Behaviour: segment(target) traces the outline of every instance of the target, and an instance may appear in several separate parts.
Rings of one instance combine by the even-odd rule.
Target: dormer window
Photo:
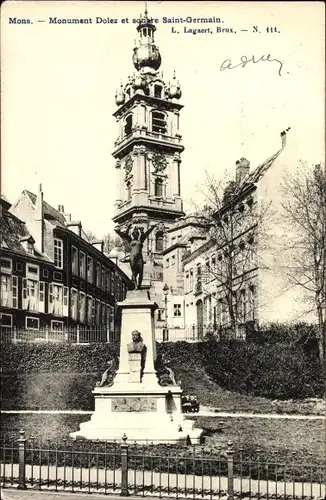
[[[160,85],[155,85],[154,88],[154,97],[159,98],[163,97],[162,96],[162,86]]]
[[[132,114],[131,114],[126,117],[124,131],[126,137],[132,133]]]
[[[153,111],[152,114],[152,131],[156,133],[163,134],[163,135],[167,133],[166,115],[164,113],[157,111]]]
[[[27,242],[27,252],[30,254],[34,255],[34,244],[31,242]]]

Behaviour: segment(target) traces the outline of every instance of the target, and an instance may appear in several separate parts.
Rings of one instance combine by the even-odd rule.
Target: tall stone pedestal
[[[122,310],[120,357],[119,367],[112,387],[96,387],[93,392],[95,399],[95,410],[90,421],[80,424],[80,430],[71,434],[73,438],[82,437],[88,439],[112,440],[121,439],[124,432],[130,440],[153,443],[183,441],[189,439],[194,444],[198,444],[203,431],[194,427],[194,421],[186,420],[181,410],[181,388],[177,386],[161,387],[158,383],[154,364],[156,357],[154,330],[154,312],[157,306],[149,297],[149,289],[144,289],[129,292],[125,301],[119,304]],[[128,345],[131,341],[131,334],[133,330],[138,330],[146,347],[146,356],[145,365],[141,374],[141,354],[137,352],[128,352]]]

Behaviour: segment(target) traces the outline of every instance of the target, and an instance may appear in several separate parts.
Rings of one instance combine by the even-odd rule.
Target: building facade
[[[282,146],[273,156],[251,171],[249,162],[243,158],[236,162],[236,169],[234,179],[226,188],[219,207],[205,220],[201,217],[186,217],[169,230],[171,235],[178,236],[176,241],[169,240],[169,246],[164,252],[164,279],[168,286],[167,309],[166,322],[169,328],[169,334],[174,340],[183,339],[195,340],[208,334],[221,335],[231,335],[244,338],[261,323],[276,320],[286,321],[290,319],[288,307],[281,317],[276,306],[276,296],[285,298],[285,294],[298,294],[298,290],[290,290],[280,270],[280,260],[274,244],[279,230],[279,218],[280,202],[275,203],[275,188],[269,189],[273,184],[270,179],[266,179],[286,145],[286,134],[282,132]],[[183,226],[183,234],[177,227]],[[197,221],[191,224],[191,219]]]
[[[37,195],[25,190],[14,205],[2,201],[2,219],[7,230],[3,235],[1,265],[2,286],[6,293],[1,303],[2,326],[31,330],[41,330],[45,328],[59,332],[74,330],[77,326],[102,333],[92,340],[117,339],[117,328],[119,324],[116,304],[125,298],[127,289],[131,287],[131,282],[127,275],[103,253],[103,242],[89,242],[85,234],[80,221],[72,221],[70,214],[65,214],[62,205],[56,210],[44,201],[41,186]]]
[[[163,260],[162,251],[167,247],[167,237],[166,232],[183,213],[183,207],[181,195],[180,171],[181,155],[183,148],[179,127],[179,117],[182,106],[179,102],[181,95],[180,86],[174,75],[172,83],[167,85],[159,71],[161,64],[161,56],[155,43],[154,34],[157,28],[150,21],[146,12],[137,29],[140,38],[133,50],[133,63],[137,73],[131,78],[116,92],[115,101],[118,107],[114,114],[118,127],[118,137],[115,143],[113,153],[115,164],[117,183],[117,196],[113,221],[117,224],[117,228],[124,230],[129,222],[147,230],[152,225],[158,225],[145,243],[143,251],[145,263],[144,282],[150,283],[160,299],[162,295],[163,281]]]

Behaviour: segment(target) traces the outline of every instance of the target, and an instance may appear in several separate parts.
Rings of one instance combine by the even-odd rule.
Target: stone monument
[[[194,427],[194,421],[186,420],[181,409],[181,388],[175,384],[175,379],[170,377],[169,385],[160,386],[160,379],[156,371],[156,348],[154,330],[154,312],[158,306],[150,298],[149,287],[137,283],[136,289],[128,292],[125,300],[117,305],[121,308],[121,333],[119,366],[117,370],[112,362],[93,392],[95,399],[95,410],[90,421],[80,424],[80,430],[69,435],[74,438],[82,437],[88,439],[110,440],[119,439],[125,433],[128,439],[151,443],[172,443],[176,441],[199,443],[202,430]],[[109,380],[109,385],[105,385],[105,380]]]

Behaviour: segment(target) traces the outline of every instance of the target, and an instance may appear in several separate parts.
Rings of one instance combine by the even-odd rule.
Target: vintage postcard
[[[5,1],[1,8],[1,142],[1,323],[3,395],[2,485],[42,489],[176,497],[320,499],[325,497],[325,411],[326,297],[325,52],[325,8],[323,2],[149,1],[26,1]]]

